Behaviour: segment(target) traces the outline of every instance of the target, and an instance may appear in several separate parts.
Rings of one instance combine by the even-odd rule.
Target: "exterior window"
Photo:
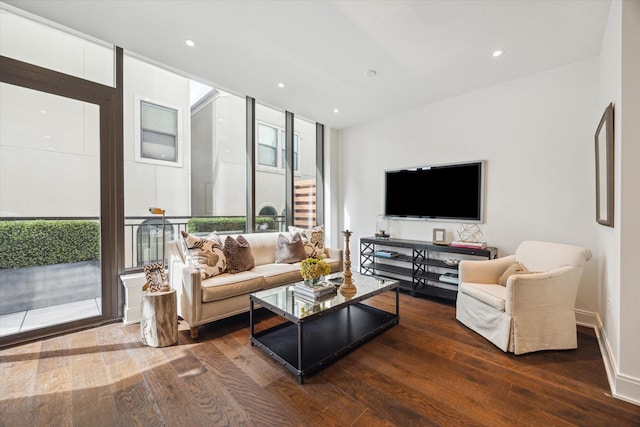
[[[141,101],[140,108],[141,158],[173,162],[178,162],[178,111],[175,109],[155,104],[145,101]]]
[[[298,158],[298,154],[299,134],[294,132],[293,151],[293,155],[294,171],[299,171]],[[282,167],[286,166],[286,145],[285,132],[283,129],[281,132],[281,155]]]
[[[278,142],[277,138],[278,134],[276,128],[259,123],[258,128],[258,164],[277,167],[277,156]]]

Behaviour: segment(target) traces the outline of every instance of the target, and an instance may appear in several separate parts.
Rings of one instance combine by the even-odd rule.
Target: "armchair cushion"
[[[510,276],[514,274],[522,274],[530,272],[523,266],[518,262],[516,262],[508,267],[500,277],[499,276],[498,283],[499,285],[506,286],[507,281]]]

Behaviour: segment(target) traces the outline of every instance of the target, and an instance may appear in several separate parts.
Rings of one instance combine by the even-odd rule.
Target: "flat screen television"
[[[472,162],[416,167],[385,171],[385,215],[394,218],[420,219],[465,222],[475,222],[482,223],[484,219],[484,188],[485,160]]]

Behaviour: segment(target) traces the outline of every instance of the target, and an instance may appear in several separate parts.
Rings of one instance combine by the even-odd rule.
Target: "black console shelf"
[[[440,280],[441,275],[448,272],[457,274],[457,265],[452,265],[445,263],[444,259],[496,259],[498,254],[497,248],[491,247],[480,249],[463,248],[437,244],[426,241],[386,238],[369,237],[360,239],[360,274],[386,277],[399,280],[401,290],[410,292],[411,295],[424,295],[455,300],[457,295],[457,284]],[[379,256],[382,251],[393,252],[393,256]]]

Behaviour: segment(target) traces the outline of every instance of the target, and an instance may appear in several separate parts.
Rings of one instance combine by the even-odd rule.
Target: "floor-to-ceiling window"
[[[113,131],[118,125],[117,91],[114,87],[114,49],[0,9],[0,302],[0,343],[15,342],[109,320],[117,316],[117,273],[119,266],[113,241],[104,238],[116,229],[117,219],[105,213],[117,211],[118,179],[109,179],[118,167],[116,155],[118,140]]]
[[[267,226],[256,224],[256,231],[284,231],[286,227],[283,219],[286,212],[286,172],[285,113],[272,108],[256,103],[255,114],[255,145],[256,149],[255,156],[255,201],[254,201],[256,220],[260,217],[260,212],[276,212],[273,223]]]
[[[293,141],[293,173],[294,185],[292,206],[294,210],[293,215],[293,225],[300,227],[310,228],[316,225],[316,212],[317,208],[316,197],[317,164],[316,153],[316,124],[299,118],[295,116],[294,121],[295,137]]]

